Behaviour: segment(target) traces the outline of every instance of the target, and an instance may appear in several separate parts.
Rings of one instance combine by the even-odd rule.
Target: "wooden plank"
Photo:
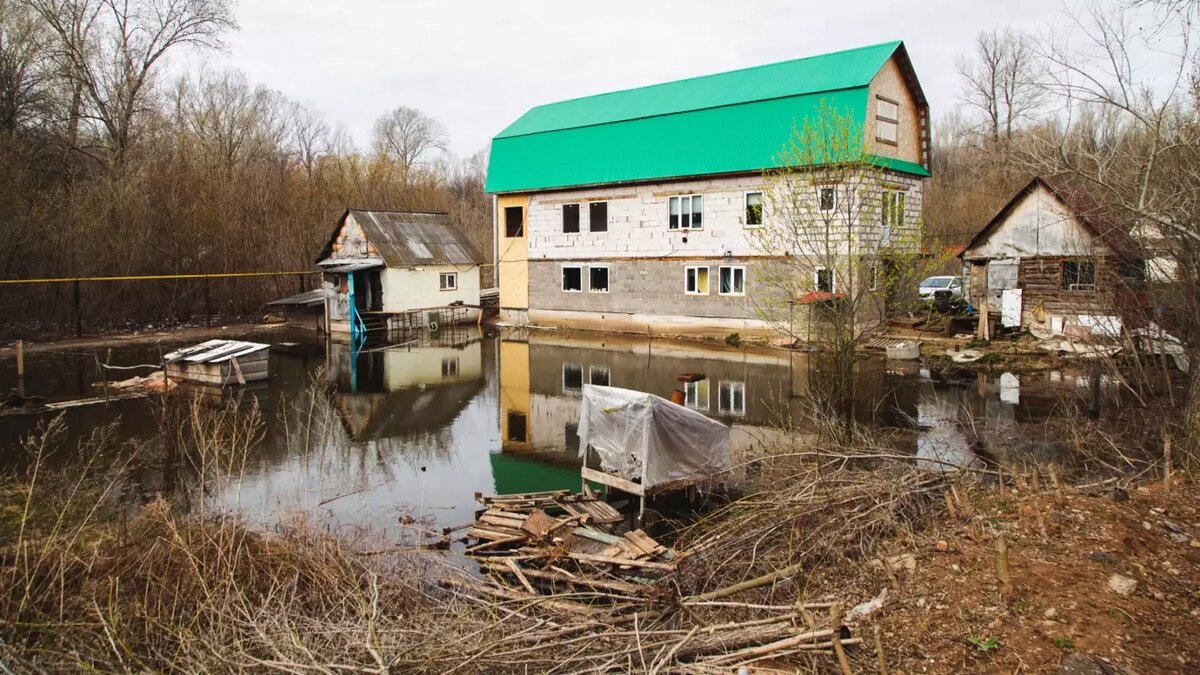
[[[599,471],[594,470],[587,467],[581,467],[581,478],[616,488],[628,493],[638,496],[644,496],[644,490],[642,486],[631,481]]]
[[[518,580],[530,594],[538,594],[537,592],[522,572],[522,570],[518,564],[512,559],[507,559],[506,562],[508,567],[514,574]]]
[[[559,520],[548,515],[540,509],[535,509],[521,526],[522,530],[531,534],[537,537],[542,537],[555,528],[560,524]]]
[[[579,527],[574,530],[574,535],[609,545],[615,545],[622,541],[622,537],[602,532],[593,528],[585,527]]]
[[[590,554],[569,552],[568,555],[570,558],[588,562],[605,563],[622,567],[638,567],[663,571],[674,571],[675,567],[670,564],[652,561],[645,561],[617,558],[601,555],[594,555]]]

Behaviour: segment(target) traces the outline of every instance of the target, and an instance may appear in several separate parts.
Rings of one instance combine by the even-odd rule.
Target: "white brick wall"
[[[733,256],[762,255],[754,246],[744,227],[744,196],[747,191],[762,191],[763,178],[758,174],[680,182],[601,187],[532,195],[528,216],[528,258],[532,260],[618,258],[625,257],[662,257],[723,256],[727,250]],[[668,200],[670,196],[700,194],[703,198],[703,228],[698,230],[668,230]],[[905,176],[888,175],[889,182],[905,184],[908,188],[906,223],[919,222],[922,181]],[[608,201],[608,232],[590,233],[588,202]],[[562,233],[562,204],[580,203],[580,233]],[[766,203],[766,221],[770,222],[770,206]]]

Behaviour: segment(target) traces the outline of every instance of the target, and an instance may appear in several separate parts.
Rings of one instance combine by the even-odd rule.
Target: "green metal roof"
[[[575,99],[534,107],[493,139],[486,191],[497,193],[666,178],[762,170],[775,166],[777,156],[794,129],[816,114],[824,103],[865,124],[869,82],[903,43],[897,41],[812,57]],[[923,166],[879,157],[880,166],[919,175],[929,175]]]

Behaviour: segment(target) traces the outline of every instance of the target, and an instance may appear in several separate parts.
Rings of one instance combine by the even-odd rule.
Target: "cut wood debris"
[[[495,581],[542,595],[553,595],[560,592],[573,593],[582,588],[599,596],[609,592],[624,597],[654,595],[656,579],[674,572],[675,553],[640,530],[617,532],[626,519],[618,510],[596,496],[559,491],[493,496],[476,495],[484,508],[474,523],[465,529],[466,553],[480,560],[482,569]]]

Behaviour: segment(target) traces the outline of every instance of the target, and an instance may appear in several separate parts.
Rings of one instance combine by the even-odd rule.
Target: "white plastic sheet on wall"
[[[1022,303],[1023,289],[1007,289],[1002,292],[1001,307],[1001,324],[1005,327],[1017,327],[1021,325]]]
[[[596,451],[604,471],[628,480],[637,481],[647,490],[667,483],[707,477],[730,469],[729,427],[699,413],[652,394],[619,388],[584,384],[579,429],[581,457],[591,447]]]

